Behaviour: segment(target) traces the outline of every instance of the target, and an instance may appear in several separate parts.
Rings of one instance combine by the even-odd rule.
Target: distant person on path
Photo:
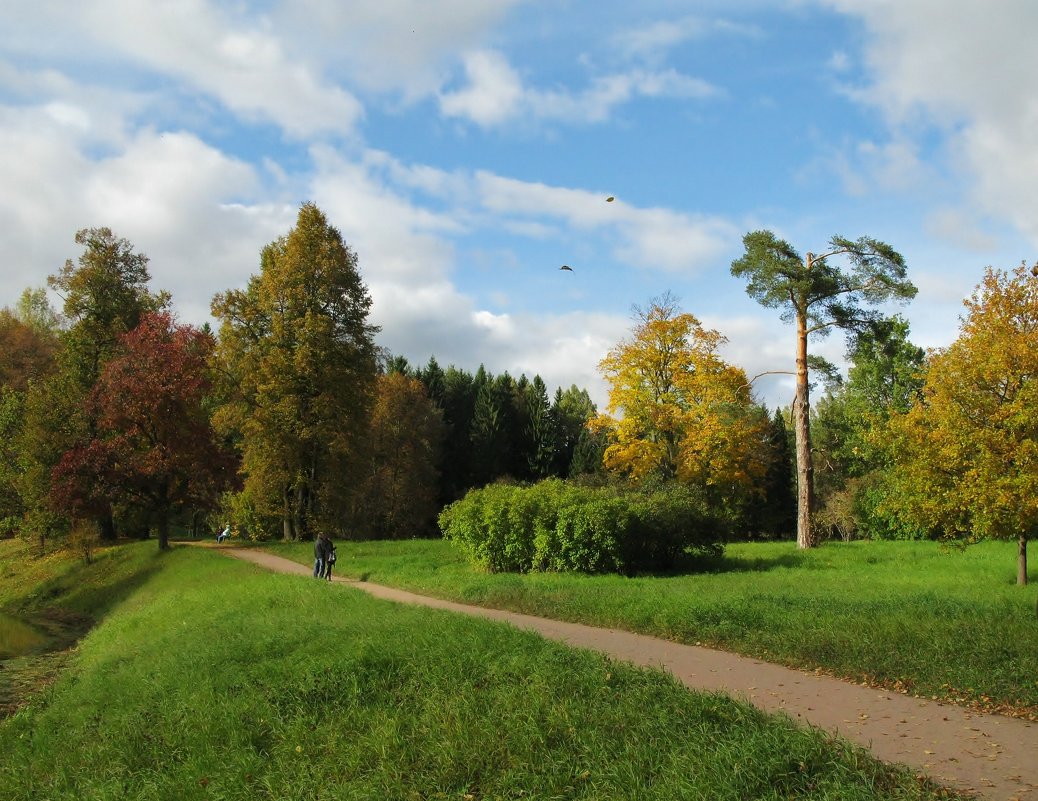
[[[329,581],[332,581],[332,567],[336,561],[336,547],[328,537],[327,544],[327,556],[325,560],[324,571],[323,577]]]
[[[229,537],[231,532],[231,528],[228,522],[225,527],[221,533],[217,535],[217,542],[221,543]]]
[[[318,578],[324,578],[327,564],[333,550],[332,544],[326,533],[321,532],[315,540],[314,550],[315,560],[313,572],[313,577]]]

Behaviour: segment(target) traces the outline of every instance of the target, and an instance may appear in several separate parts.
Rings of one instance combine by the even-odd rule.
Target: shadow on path
[[[631,663],[667,670],[691,689],[726,692],[767,711],[784,713],[798,721],[832,732],[870,749],[878,759],[906,765],[947,786],[999,801],[1038,801],[1038,723],[987,714],[876,689],[702,647],[686,645],[614,629],[606,629],[440,600],[380,585],[335,577],[335,583],[345,583],[383,599],[438,608],[504,622],[577,647],[595,650]],[[310,567],[258,550],[220,548],[221,552],[272,570],[310,577]]]

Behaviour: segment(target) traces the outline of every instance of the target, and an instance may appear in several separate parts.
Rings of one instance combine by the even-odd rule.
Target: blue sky
[[[802,251],[819,252],[832,235],[881,238],[903,253],[920,295],[904,309],[916,343],[944,347],[956,337],[961,304],[989,265],[1006,268],[1034,260],[1038,226],[1038,98],[1036,94],[1038,6],[1029,0],[900,0],[680,1],[308,0],[255,2],[93,0],[89,3],[0,1],[0,305],[9,305],[78,253],[73,234],[82,227],[108,226],[150,257],[153,286],[170,290],[181,321],[205,323],[213,294],[245,283],[258,269],[260,248],[290,228],[301,202],[316,201],[356,250],[384,347],[422,365],[434,354],[442,365],[541,375],[550,388],[577,383],[605,402],[597,362],[631,329],[631,309],[669,291],[706,325],[728,336],[724,356],[750,373],[793,369],[793,332],[773,311],[756,306],[728,271],[746,231],[768,227]],[[757,395],[772,406],[791,401],[791,380],[775,375],[757,380]],[[834,334],[813,348],[838,362],[844,339]]]

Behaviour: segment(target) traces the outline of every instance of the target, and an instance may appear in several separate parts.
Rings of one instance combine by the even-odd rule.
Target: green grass
[[[104,620],[81,641],[70,668],[56,684],[0,726],[0,783],[5,799],[480,799],[861,799],[933,799],[950,795],[875,761],[859,748],[721,696],[688,692],[663,673],[635,668],[487,621],[375,600],[352,588],[274,574],[202,549],[180,547],[165,555],[154,555],[154,542],[118,548],[109,567],[147,565],[147,575],[117,600],[108,595]],[[70,580],[80,572],[73,564],[64,575]]]
[[[630,578],[568,574],[487,574],[469,566],[451,544],[436,539],[387,542],[338,543],[338,573],[458,601],[649,634],[677,641],[707,645],[805,669],[819,669],[849,679],[1010,714],[1038,716],[1038,622],[1035,617],[1035,586],[1015,586],[1015,543],[983,543],[963,549],[926,542],[872,542],[832,543],[803,552],[790,543],[730,544],[723,558],[704,565],[702,571],[684,575]],[[305,563],[311,559],[312,545],[275,543],[263,547]]]

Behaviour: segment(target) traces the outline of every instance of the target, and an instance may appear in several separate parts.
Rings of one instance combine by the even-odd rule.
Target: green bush
[[[650,490],[610,487],[577,486],[554,478],[531,486],[494,485],[469,492],[465,497],[444,509],[438,521],[445,538],[463,548],[470,560],[492,572],[563,571],[632,573],[649,570],[671,569],[686,557],[720,553],[722,525],[698,492],[676,484]]]

